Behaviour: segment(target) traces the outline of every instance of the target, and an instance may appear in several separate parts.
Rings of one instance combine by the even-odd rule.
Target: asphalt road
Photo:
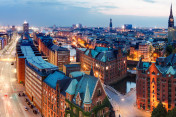
[[[127,94],[125,95],[121,95],[121,94],[110,89],[105,87],[105,90],[109,98],[111,103],[115,110],[116,117],[119,117],[120,114],[120,117],[150,117],[152,113],[144,111],[137,108],[136,105],[136,93],[135,89],[131,91]]]
[[[25,102],[25,98],[27,98],[27,96],[23,96],[19,97],[18,94],[19,93],[25,91],[25,87],[22,85],[17,83],[16,72],[16,70],[15,65],[11,65],[12,62],[15,62],[14,58],[15,56],[15,51],[16,41],[14,41],[8,48],[7,50],[2,52],[2,50],[1,49],[0,65],[0,117],[40,117],[40,114],[35,115],[33,112],[32,108],[31,110],[29,107]],[[26,107],[30,109],[27,111],[25,111],[25,107]]]

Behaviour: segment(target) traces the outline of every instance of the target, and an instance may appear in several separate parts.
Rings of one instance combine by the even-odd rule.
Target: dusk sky
[[[114,27],[121,26],[124,24],[133,24],[133,26],[150,27],[167,27],[167,25],[170,9],[171,1],[173,5],[173,13],[176,17],[176,2],[169,0],[1,0],[0,8],[1,14],[0,21],[0,25],[21,25],[26,19],[31,25],[38,26],[50,26],[55,24],[58,26],[70,26],[73,24],[81,23],[84,26],[109,26],[109,19],[112,18],[113,24]]]

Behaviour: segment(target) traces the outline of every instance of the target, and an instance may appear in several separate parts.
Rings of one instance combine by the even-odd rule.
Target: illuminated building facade
[[[105,91],[100,80],[94,76],[88,75],[85,74],[80,80],[74,79],[71,81],[68,87],[65,92],[66,92],[66,100],[65,98],[66,105],[66,109],[65,116],[70,117],[74,115],[74,116],[79,117],[95,117],[95,116],[99,117],[103,116],[106,117],[110,117],[110,110],[108,106],[108,104],[103,105],[105,101],[108,101]],[[96,108],[97,113],[92,110],[95,108]],[[99,109],[99,107],[100,106],[103,108]]]
[[[151,49],[152,47],[153,46],[147,43],[138,43],[140,44],[136,46],[138,47],[134,46],[131,46],[130,49],[130,55],[133,55],[132,59],[138,61],[139,61],[140,58],[143,57],[143,60],[146,61],[150,61],[151,59],[150,55],[153,53],[153,50]]]
[[[59,67],[59,71],[60,69],[62,72],[63,68],[63,65],[71,63],[70,62],[70,50],[69,50],[66,48],[53,44],[53,40],[52,37],[48,36],[44,36],[36,37],[36,35],[34,40],[38,43],[38,48],[39,52],[40,52],[48,58],[48,60],[50,63],[55,65]]]
[[[142,58],[139,62],[137,66],[137,79],[136,90],[136,94],[137,100],[136,98],[137,107],[141,109],[148,110],[152,111],[157,105],[160,101],[161,101],[167,110],[169,110],[173,109],[176,105],[176,61],[176,54],[171,54],[170,56],[166,57],[161,57],[156,60],[156,63],[142,62]]]
[[[127,71],[127,67],[126,56],[122,54],[121,49],[119,49],[119,50],[102,47],[97,47],[94,49],[81,49],[77,48],[77,52],[76,58],[77,56],[77,62],[81,62],[81,70],[84,71],[90,71],[92,66],[94,73],[95,77],[99,77],[101,82],[107,84],[115,83],[116,82],[122,79],[126,76]]]
[[[26,62],[25,71],[25,83],[26,93],[29,98],[40,111],[42,110],[42,83],[45,78],[50,74],[59,69],[58,68],[58,67],[43,60],[41,56],[37,56],[39,57],[30,57],[26,58],[25,64]]]
[[[72,79],[68,77],[66,77],[63,73],[59,71],[55,71],[55,72],[49,75],[43,82],[43,86],[42,101],[42,115],[45,117],[66,117],[64,116],[65,114],[65,98],[66,94],[65,91],[68,87]]]
[[[23,27],[23,32],[24,34],[28,34],[29,32],[29,23],[25,21],[24,20]]]

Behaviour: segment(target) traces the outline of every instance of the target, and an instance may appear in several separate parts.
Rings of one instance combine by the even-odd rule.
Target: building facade
[[[45,117],[64,117],[65,115],[65,91],[69,84],[71,80],[72,79],[66,76],[61,72],[59,71],[55,71],[54,73],[49,75],[43,82],[43,86],[42,103],[42,115]]]
[[[138,108],[151,111],[156,107],[159,102],[162,102],[164,106],[167,110],[169,110],[173,109],[176,105],[176,78],[175,80],[176,72],[176,68],[175,70],[176,62],[176,55],[174,54],[169,55],[171,56],[165,57],[161,57],[157,59],[155,63],[143,62],[140,60],[137,66],[137,79],[136,90],[137,88],[136,95],[136,101]]]
[[[100,80],[99,79],[94,77],[95,76],[86,75],[86,74],[79,80],[75,79],[71,81],[66,91],[66,100],[65,98],[66,105],[65,116],[68,117],[72,116],[81,117],[94,117],[96,116],[101,117],[99,116],[109,117],[110,112],[109,108],[110,104],[106,96],[106,94]],[[101,109],[99,108],[101,105]]]
[[[42,83],[45,78],[50,74],[59,69],[58,68],[58,67],[47,62],[43,60],[41,56],[37,57],[30,57],[26,58],[25,63],[26,63],[25,70],[25,83],[26,93],[29,98],[37,108],[41,111],[42,109]]]
[[[80,58],[76,58],[81,62],[81,70],[84,71],[90,71],[92,66],[94,73],[95,77],[98,77],[102,83],[109,84],[114,83],[126,77],[127,69],[127,64],[126,59],[127,59],[125,55],[122,54],[121,49],[117,50],[107,48],[103,47],[97,47],[94,49],[88,49],[84,51],[83,49],[77,49],[77,57],[79,57]]]
[[[52,37],[48,36],[42,36],[38,37],[36,35],[34,40],[38,43],[38,48],[39,52],[40,52],[45,56],[47,57],[49,62],[59,67],[59,70],[63,71],[63,65],[71,63],[70,62],[70,50],[69,50],[66,48],[59,46],[53,44],[53,40]]]

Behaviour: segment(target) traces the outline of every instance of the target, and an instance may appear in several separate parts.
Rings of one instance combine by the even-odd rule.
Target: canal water
[[[120,81],[112,85],[111,86],[119,92],[124,95],[130,91],[131,89],[136,87],[136,75],[132,75],[134,76],[128,76]]]

